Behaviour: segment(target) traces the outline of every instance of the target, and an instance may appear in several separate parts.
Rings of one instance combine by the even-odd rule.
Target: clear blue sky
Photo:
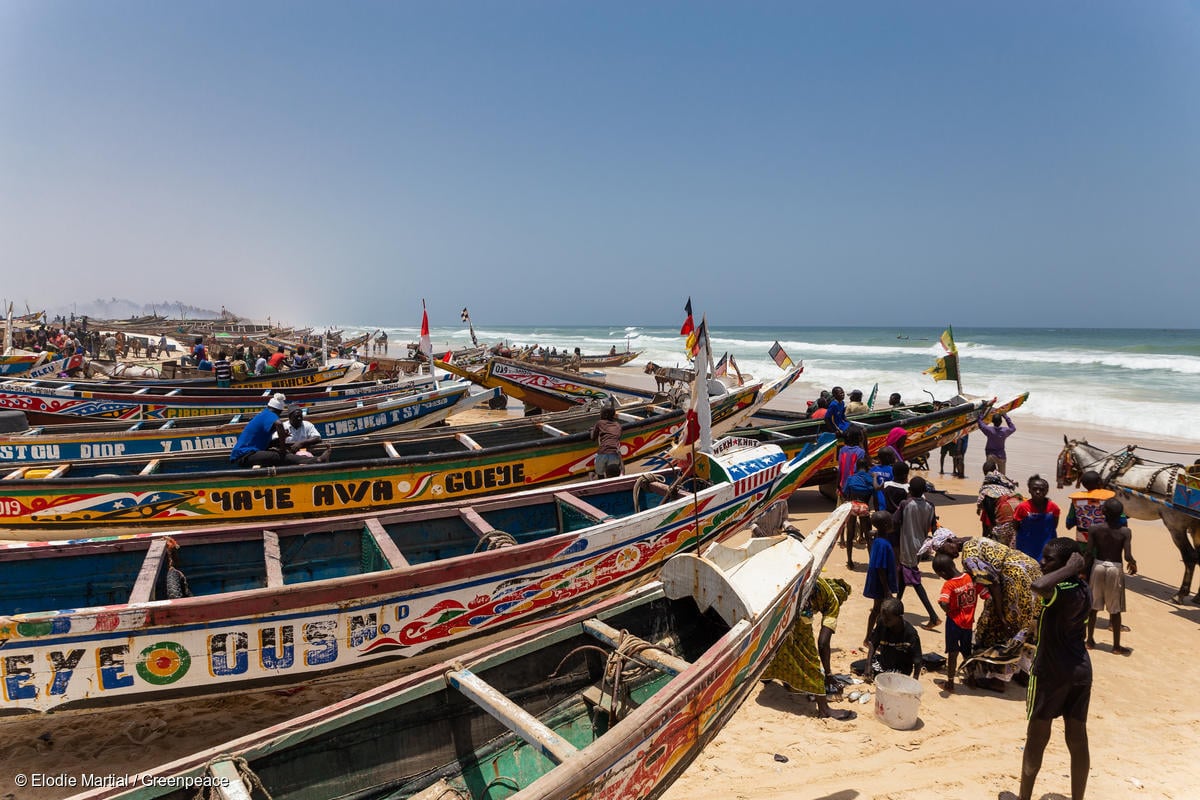
[[[613,3],[577,2],[80,2],[4,0],[0,8],[0,295],[36,307],[114,296],[149,302],[168,298],[290,320],[415,324],[425,296],[435,324],[452,324],[464,304],[476,319],[510,323],[666,324],[679,321],[684,298],[722,324],[911,324],[1195,327],[1200,243],[1200,5],[1194,2]]]

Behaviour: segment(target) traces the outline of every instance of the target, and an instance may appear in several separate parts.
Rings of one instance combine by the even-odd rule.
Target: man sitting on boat
[[[280,418],[286,407],[286,396],[282,393],[275,393],[268,402],[267,407],[257,414],[244,428],[230,454],[231,463],[244,467],[269,466],[304,463],[305,459],[292,453],[285,445],[287,434],[282,425]]]
[[[330,454],[330,447],[324,443],[315,425],[304,419],[303,407],[293,404],[288,407],[288,418],[282,424],[285,434],[283,442],[289,452],[305,460],[328,461]]]

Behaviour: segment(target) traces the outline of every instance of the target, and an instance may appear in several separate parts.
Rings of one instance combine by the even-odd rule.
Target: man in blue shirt
[[[269,401],[267,407],[257,414],[244,428],[230,454],[230,462],[243,467],[266,466],[277,466],[288,463],[298,463],[285,447],[272,447],[272,441],[281,425],[281,417],[287,405],[285,394],[276,392]],[[285,434],[277,439],[281,443],[287,438]]]
[[[827,412],[824,418],[826,430],[841,435],[845,433],[850,424],[846,418],[844,401],[845,395],[843,388],[836,385],[832,390],[832,398],[828,406]]]

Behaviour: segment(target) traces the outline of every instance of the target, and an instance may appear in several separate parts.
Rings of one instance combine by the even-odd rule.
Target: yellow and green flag
[[[945,356],[937,359],[933,367],[925,370],[923,374],[928,374],[932,376],[935,381],[959,380],[959,375],[957,357],[957,352],[952,351]]]
[[[940,343],[947,353],[956,353],[957,349],[953,337],[952,326],[948,326],[939,339]]]

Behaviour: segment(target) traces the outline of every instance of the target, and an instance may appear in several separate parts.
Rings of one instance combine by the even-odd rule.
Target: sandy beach
[[[925,673],[920,678],[924,691],[916,730],[894,731],[873,717],[873,705],[833,704],[857,710],[857,718],[846,723],[816,718],[814,703],[786,691],[777,683],[760,685],[729,724],[666,795],[669,800],[698,797],[747,798],[823,798],[827,800],[904,800],[929,797],[993,800],[1017,789],[1025,734],[1025,689],[1010,684],[1003,695],[961,687],[951,696],[932,683],[945,673]],[[1100,615],[1093,654],[1094,682],[1089,723],[1091,765],[1088,798],[1181,798],[1195,796],[1200,768],[1192,758],[1188,739],[1200,721],[1200,708],[1187,681],[1196,647],[1200,605],[1173,606],[1167,599],[1178,588],[1183,566],[1161,523],[1132,520],[1139,575],[1127,577],[1126,631],[1122,643],[1134,651],[1128,658],[1112,654],[1105,613]],[[1019,432],[1009,439],[1009,475],[1022,481],[1037,472],[1051,480],[1051,497],[1065,512],[1068,489],[1054,489],[1055,460],[1065,433],[1113,449],[1134,442],[1161,449],[1190,449],[1108,429],[1070,429],[1018,415],[1013,416]],[[856,571],[847,571],[843,549],[830,556],[825,573],[847,579],[857,592],[842,608],[830,662],[835,673],[847,673],[851,662],[866,656],[862,647],[870,601],[861,596],[866,551],[855,551]],[[956,498],[933,497],[942,523],[960,535],[980,535],[975,503],[982,459],[982,435],[971,437],[964,481],[938,475],[937,454],[931,454],[929,479]],[[1069,798],[1068,756],[1057,721],[1035,789],[1034,798]],[[807,488],[792,496],[792,522],[805,531],[828,511],[828,504]],[[918,629],[924,650],[945,654],[943,633]],[[906,593],[906,618],[917,625],[926,618],[912,592]],[[926,591],[934,594],[941,582],[925,562],[922,566]]]
[[[924,690],[917,729],[895,732],[874,718],[872,705],[837,704],[857,711],[857,719],[845,722],[817,719],[813,703],[774,684],[759,685],[728,725],[665,796],[669,798],[889,798],[995,798],[1016,789],[1025,732],[1024,689],[1010,685],[1003,695],[961,687],[952,697],[941,692],[928,672],[920,677]],[[1160,523],[1133,521],[1134,549],[1141,573],[1128,579],[1125,644],[1134,650],[1130,657],[1112,655],[1104,614],[1096,632],[1099,646],[1093,653],[1095,680],[1089,725],[1092,761],[1089,798],[1179,798],[1194,795],[1200,769],[1191,759],[1187,736],[1198,728],[1200,709],[1187,682],[1189,660],[1195,650],[1200,605],[1172,606],[1166,599],[1178,586],[1182,568],[1178,554]],[[387,679],[386,665],[360,677],[251,696],[219,698],[105,714],[0,721],[0,800],[39,800],[69,796],[70,790],[17,788],[12,777],[21,772],[60,775],[138,771],[321,706]],[[1009,474],[1022,482],[1035,471],[1052,480],[1064,433],[1113,449],[1132,442],[1165,450],[1200,450],[1111,429],[1070,429],[1016,414],[1018,433],[1009,439]],[[980,535],[975,506],[984,439],[976,433],[967,454],[967,477],[961,480],[938,474],[937,453],[930,454],[928,478],[954,498],[933,497],[943,523],[960,535]],[[833,670],[845,674],[850,662],[861,657],[869,602],[861,596],[866,551],[855,552],[856,571],[846,570],[844,549],[833,552],[825,571],[848,580],[855,592],[843,608],[833,644]],[[1034,797],[1055,798],[1068,796],[1067,757],[1059,723],[1050,742]],[[830,511],[829,502],[812,489],[799,490],[790,503],[793,524],[808,531]],[[920,631],[925,650],[944,653],[943,633]],[[799,407],[809,392],[797,386],[782,401],[784,407]],[[935,595],[940,582],[924,564],[926,589]],[[1065,509],[1067,489],[1052,489],[1051,498]],[[910,622],[923,622],[924,613],[909,613]]]

